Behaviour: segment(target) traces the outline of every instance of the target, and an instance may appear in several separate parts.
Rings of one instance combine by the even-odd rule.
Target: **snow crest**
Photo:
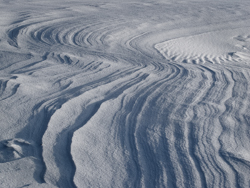
[[[20,0],[4,1],[0,2],[0,123],[0,187],[150,187],[250,187],[250,126],[250,3],[244,0],[216,1],[103,1],[33,1]]]

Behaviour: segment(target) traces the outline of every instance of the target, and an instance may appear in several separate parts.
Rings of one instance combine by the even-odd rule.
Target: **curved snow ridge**
[[[212,2],[197,1],[159,2],[154,1],[145,3],[137,2],[69,2],[49,1],[25,3],[21,0],[9,2],[5,1],[0,8],[0,16],[6,12],[15,12],[6,20],[0,17],[0,63],[0,119],[2,133],[0,137],[0,184],[4,187],[173,187],[249,187],[250,162],[249,147],[250,101],[249,82],[250,78],[249,9],[250,5],[248,1]]]
[[[147,76],[145,73],[140,75],[136,75],[134,78],[130,76],[131,79],[127,80],[128,78],[119,79],[110,83],[99,86],[94,89],[85,92],[81,95],[70,100],[62,105],[62,107],[55,112],[52,116],[48,124],[48,127],[43,137],[43,156],[46,166],[45,181],[60,186],[64,186],[66,185],[71,187],[75,184],[71,181],[74,174],[75,167],[71,158],[70,149],[70,142],[72,138],[74,131],[78,129],[86,123],[91,116],[96,113],[96,112],[103,101],[109,100],[118,96],[127,88],[131,87],[131,86],[144,80]],[[64,165],[65,163],[69,163],[71,160],[71,164]]]
[[[121,19],[117,19],[105,21],[103,17],[103,22],[90,23],[85,17],[71,17],[54,18],[56,19],[49,18],[41,20],[40,19],[26,20],[18,24],[15,24],[7,31],[9,44],[15,47],[22,48],[22,47],[27,48],[35,53],[40,52],[46,53],[49,51],[53,51],[57,53],[61,53],[61,50],[83,56],[89,55],[90,56],[107,59],[115,62],[119,60],[124,61],[127,63],[140,64],[143,66],[148,63],[146,58],[141,59],[132,57],[135,55],[137,56],[137,50],[133,48],[129,53],[123,53],[123,51],[127,51],[128,46],[126,46],[127,40],[129,41],[134,34],[137,38],[138,32],[145,32],[142,30],[151,26],[141,26],[144,24],[140,24],[136,27],[133,26],[139,22],[137,21],[129,22]]]
[[[239,104],[247,103],[240,114],[245,114],[249,109],[249,100],[234,93],[235,87],[235,79],[231,70],[225,70],[223,66],[219,67],[209,67],[202,66],[199,71],[187,69],[183,66],[178,66],[177,76],[168,76],[164,79],[154,82],[149,85],[141,86],[113,100],[103,103],[96,114],[80,129],[74,134],[72,146],[72,153],[76,166],[76,173],[74,179],[76,185],[92,185],[96,186],[109,185],[111,181],[113,186],[149,186],[166,185],[175,187],[188,186],[196,187],[211,186],[248,186],[248,158],[246,152],[249,142],[243,142],[237,139],[242,136],[247,140],[247,133],[241,130],[223,131],[232,126],[221,121],[226,117],[234,117],[240,112],[233,107],[234,111],[228,111],[228,101],[239,99]],[[241,171],[234,166],[236,161],[242,164]],[[246,129],[247,123],[244,117],[239,117]],[[231,154],[229,147],[239,152],[235,156]],[[247,181],[242,182],[236,178],[240,176]],[[83,171],[80,166],[84,166],[89,170]],[[89,145],[96,146],[89,149]],[[232,123],[240,120],[234,119]],[[98,182],[93,180],[98,177]],[[246,88],[241,90],[247,92]],[[106,172],[101,175],[102,170]],[[245,74],[240,77],[245,78]],[[237,132],[237,136],[232,133]]]
[[[129,115],[126,111],[132,108],[137,98],[141,95],[140,93],[147,90],[148,82],[150,82],[156,89],[159,84],[158,83],[148,78],[144,82],[136,84],[124,91],[120,96],[102,103],[96,114],[80,129],[75,133],[74,133],[72,149],[73,158],[76,164],[76,174],[74,180],[78,186],[85,185],[101,186],[99,185],[108,186],[112,181],[112,186],[116,186],[120,187],[123,185],[134,186],[139,179],[138,175],[139,171],[138,160],[136,156],[135,139],[132,134],[134,129],[133,122],[128,124],[126,117]],[[172,79],[177,76],[172,76],[171,72],[167,78],[162,80],[161,82]],[[81,166],[85,166],[88,170],[84,171],[81,170]],[[88,147],[93,144],[92,143],[96,146],[92,149]],[[146,100],[145,98],[140,99],[140,103]],[[100,181],[93,181],[97,176]],[[140,91],[134,97],[134,93],[138,90]],[[120,168],[114,169],[114,168],[117,164]],[[132,97],[133,101],[125,101],[130,99]],[[103,175],[98,172],[105,171]],[[151,92],[154,89],[150,87]],[[133,173],[132,169],[136,170]],[[130,112],[132,116],[134,113]],[[131,174],[127,172],[131,171]]]

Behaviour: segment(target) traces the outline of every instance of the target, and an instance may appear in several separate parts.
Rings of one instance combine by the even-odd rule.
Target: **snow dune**
[[[250,2],[241,0],[219,1],[125,1],[37,1],[17,0],[9,1],[1,0],[0,5],[0,173],[0,187],[130,187],[250,187],[250,80]]]

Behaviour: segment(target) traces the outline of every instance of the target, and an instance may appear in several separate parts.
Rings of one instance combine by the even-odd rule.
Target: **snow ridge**
[[[154,1],[146,2],[136,1],[120,2],[76,1],[68,3],[59,1],[27,2],[23,0],[1,1],[0,10],[0,117],[2,135],[0,135],[0,183],[2,187],[184,187],[250,187],[250,155],[249,151],[250,99],[249,85],[250,75],[250,12],[250,5],[248,1],[218,1],[214,2],[202,1]]]

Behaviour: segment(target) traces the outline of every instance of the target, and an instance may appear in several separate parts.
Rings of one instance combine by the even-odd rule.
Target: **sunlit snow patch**
[[[196,35],[182,37],[170,40],[157,44],[155,47],[166,59],[179,62],[188,63],[198,64],[203,63],[214,63],[212,64],[222,63],[228,61],[236,61],[240,58],[245,60],[250,58],[250,51],[247,47],[248,40],[242,40],[242,37],[238,41],[239,37],[234,37],[243,30],[238,31],[237,29],[235,30],[226,30],[213,32],[209,32]],[[239,35],[238,36],[243,36]]]

